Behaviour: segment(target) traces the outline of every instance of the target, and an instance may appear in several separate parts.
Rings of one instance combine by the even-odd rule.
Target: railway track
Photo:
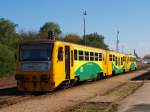
[[[10,81],[9,79],[8,81],[8,85],[6,81],[7,80],[3,81],[6,82],[2,84],[1,79],[0,82],[0,109],[8,106],[11,105],[27,100],[40,97],[43,96],[41,97],[57,93],[57,92],[61,92],[59,91],[57,91],[49,93],[42,95],[42,94],[40,95],[38,94],[39,95],[35,94],[37,95],[30,93],[22,93],[17,91],[16,88],[16,84],[15,80]],[[139,70],[144,69],[148,67],[149,67],[149,65],[145,66],[143,66],[143,65],[139,67]],[[82,86],[86,85],[90,84],[88,83],[90,82],[86,83]],[[78,86],[74,87],[77,88],[78,88]],[[92,83],[94,83],[93,81]],[[117,76],[116,77],[117,79]],[[7,85],[4,85],[5,84]]]

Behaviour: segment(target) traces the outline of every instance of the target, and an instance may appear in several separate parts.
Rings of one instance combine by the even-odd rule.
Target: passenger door
[[[108,51],[107,53],[107,61],[106,59],[107,63],[107,75],[111,75],[112,73],[112,60],[113,58],[112,53],[111,55]]]
[[[66,80],[70,80],[70,47],[69,46],[65,46],[65,68]]]

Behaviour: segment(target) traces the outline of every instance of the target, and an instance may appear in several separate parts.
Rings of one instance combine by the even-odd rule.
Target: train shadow
[[[126,111],[127,112],[150,112],[150,104],[137,104],[139,105],[135,105],[131,108]]]
[[[150,71],[146,73],[145,73],[140,76],[133,78],[132,81],[133,81],[144,80],[142,81],[146,80],[150,80]]]
[[[26,96],[30,95],[30,96],[34,93],[25,92],[21,92],[17,91],[17,88],[15,87],[9,87],[7,88],[1,88],[0,91],[0,96]]]

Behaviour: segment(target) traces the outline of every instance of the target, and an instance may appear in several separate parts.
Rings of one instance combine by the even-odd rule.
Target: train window
[[[94,53],[92,52],[90,52],[90,61],[94,61]]]
[[[124,57],[125,58],[123,55],[123,62],[125,61]]]
[[[102,61],[103,59],[102,53],[99,53],[99,61]]]
[[[132,61],[132,58],[130,56],[130,61]]]
[[[115,55],[113,55],[113,61],[115,61]]]
[[[74,50],[74,60],[77,60],[77,50]]]
[[[85,60],[88,61],[89,61],[89,52],[85,51]]]
[[[118,59],[118,66],[120,66],[120,56]]]
[[[59,61],[62,61],[63,59],[63,47],[59,47],[58,50],[58,56],[57,57]]]
[[[79,53],[79,60],[82,60],[80,61],[84,60],[84,52],[80,50]]]
[[[123,65],[123,57],[121,57],[121,65]]]
[[[132,57],[131,57],[130,61],[134,62],[135,60],[136,62],[136,58]]]
[[[134,62],[136,62],[136,58],[134,58]]]
[[[75,65],[74,64],[73,55],[73,51],[71,49],[71,66]]]
[[[115,62],[116,66],[118,63],[117,58],[116,56]]]
[[[111,54],[109,56],[109,61],[112,61],[112,57],[113,58]]]
[[[95,52],[95,61],[98,61],[98,54],[99,53]]]

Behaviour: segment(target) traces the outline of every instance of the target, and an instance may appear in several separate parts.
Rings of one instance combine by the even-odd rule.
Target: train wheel
[[[62,85],[62,89],[66,89],[72,87],[72,82],[69,80],[63,83],[65,84]]]
[[[97,76],[97,80],[103,79],[103,73],[98,73]]]

